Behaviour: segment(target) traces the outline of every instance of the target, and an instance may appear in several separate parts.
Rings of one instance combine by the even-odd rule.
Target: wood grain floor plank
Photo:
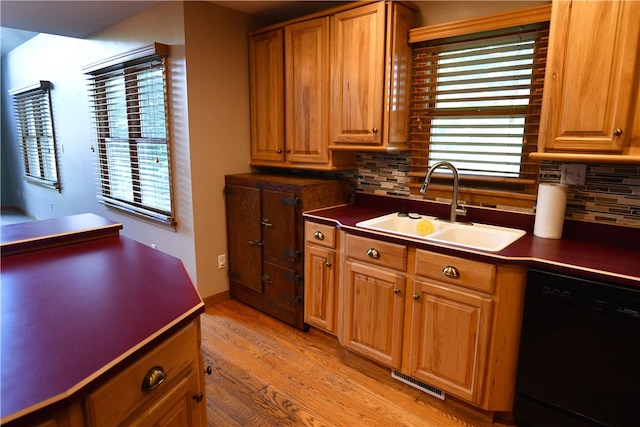
[[[300,331],[231,299],[210,307],[202,317],[202,332],[205,363],[212,366],[212,376],[206,376],[209,426],[377,426],[472,427],[505,426],[506,424],[492,424],[461,407],[435,398],[391,378],[389,370],[344,349],[334,337],[312,328],[309,332]]]

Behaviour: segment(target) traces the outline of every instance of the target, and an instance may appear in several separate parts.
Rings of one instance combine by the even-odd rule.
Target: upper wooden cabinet
[[[285,68],[286,72],[285,85],[285,98],[288,115],[285,125],[285,153],[288,161],[293,162],[328,164],[329,158],[327,147],[327,125],[330,88],[329,71],[329,17],[324,17],[285,26]]]
[[[553,1],[550,40],[546,71],[538,153],[531,154],[532,158],[583,161],[640,162],[640,118],[638,101],[640,17],[640,1]]]
[[[355,151],[389,151],[408,148],[410,87],[412,51],[408,41],[408,31],[413,25],[414,12],[407,3],[381,2],[357,2],[255,31],[249,36],[250,58],[252,166],[321,170],[355,169]]]
[[[249,40],[250,48],[252,157],[251,166],[286,167],[300,169],[333,170],[354,168],[354,153],[331,153],[328,149],[330,136],[329,129],[330,82],[329,41],[329,17],[321,17],[291,24],[284,27],[251,36]]]
[[[283,29],[279,29],[253,36],[249,40],[250,64],[251,118],[252,159],[258,161],[279,162],[284,161],[284,124],[283,51]]]
[[[333,82],[332,119],[332,150],[389,151],[407,149],[409,134],[410,86],[412,50],[408,42],[408,31],[413,26],[414,12],[407,5],[394,2],[379,2],[336,13],[332,18]]]

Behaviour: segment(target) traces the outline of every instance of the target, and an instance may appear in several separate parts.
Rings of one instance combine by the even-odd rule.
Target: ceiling
[[[167,0],[151,1],[137,1],[119,0],[113,1],[91,0],[77,1],[55,0],[1,0],[0,5],[0,19],[2,56],[39,33],[45,33],[80,38],[84,38],[153,7]],[[264,19],[266,23],[274,23],[328,8],[345,2],[337,1],[302,1],[296,0],[274,1],[240,1],[209,1],[216,4]]]

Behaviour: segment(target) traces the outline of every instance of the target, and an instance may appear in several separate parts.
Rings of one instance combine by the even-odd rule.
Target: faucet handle
[[[464,204],[456,204],[456,215],[464,216],[467,214],[467,210]]]

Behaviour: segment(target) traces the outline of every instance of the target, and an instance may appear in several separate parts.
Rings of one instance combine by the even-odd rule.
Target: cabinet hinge
[[[296,207],[300,207],[302,204],[301,199],[300,199],[296,197],[290,198],[286,197],[281,199],[281,202],[287,205],[293,206]]]
[[[293,304],[294,305],[301,305],[303,302],[303,297],[301,296],[295,296],[291,294],[284,294],[284,299]]]
[[[302,258],[302,254],[300,251],[288,249],[283,249],[282,252],[285,255],[289,257],[294,259],[296,262],[300,260]]]
[[[301,275],[295,274],[286,273],[282,273],[282,277],[287,280],[291,281],[297,284],[302,284],[303,282],[303,278]]]

